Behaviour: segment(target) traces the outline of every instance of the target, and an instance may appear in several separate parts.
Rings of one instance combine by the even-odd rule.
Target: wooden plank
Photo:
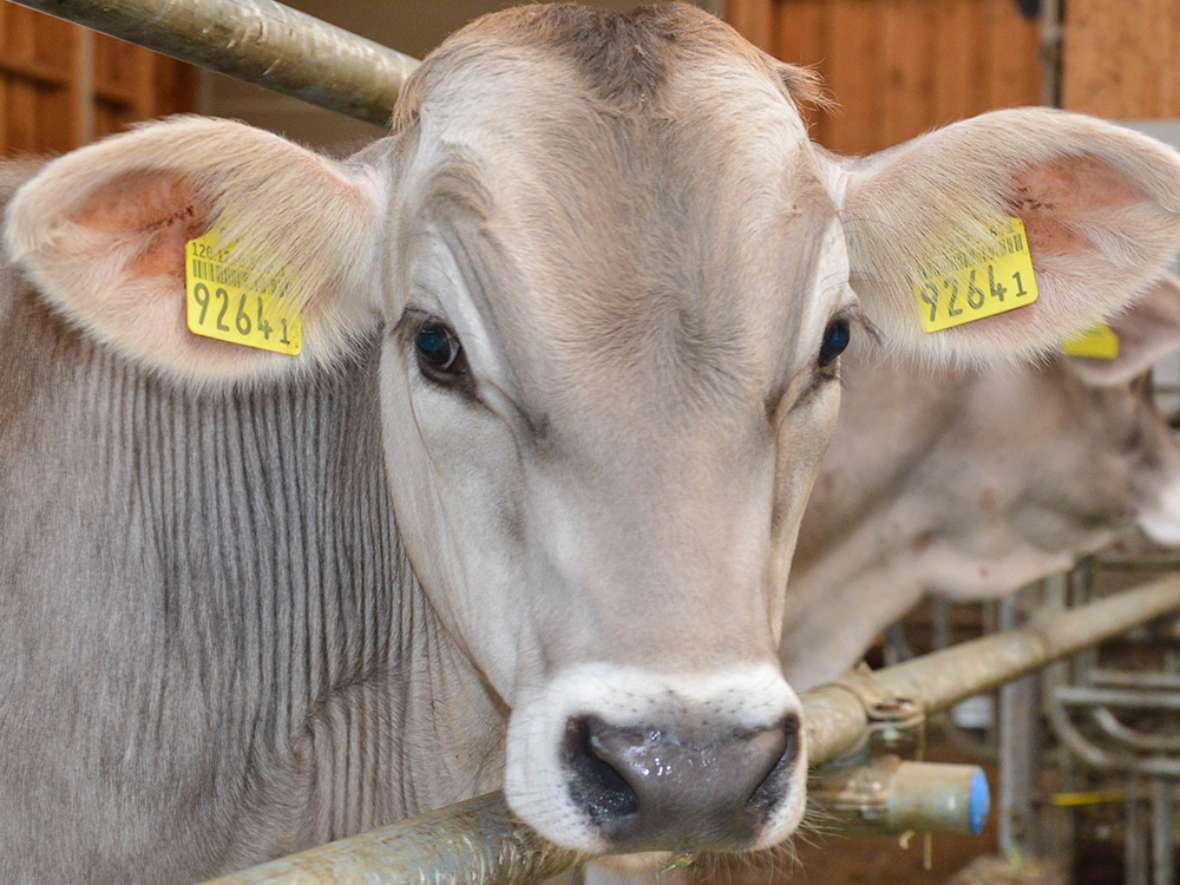
[[[131,108],[138,120],[150,119],[161,113],[158,101],[157,60],[164,61],[162,57],[148,50],[137,48],[134,57],[136,84],[136,98]]]
[[[969,15],[973,37],[969,49],[969,59],[968,110],[964,116],[972,116],[991,109],[990,90],[993,34],[989,24],[988,0],[975,0],[969,3],[970,9]]]
[[[745,39],[767,52],[772,52],[774,39],[773,24],[775,0],[728,0],[725,4],[725,18]]]
[[[948,0],[935,24],[934,49],[939,71],[933,82],[931,124],[944,124],[970,116],[977,112],[978,103],[973,96],[973,84],[977,82],[981,57],[977,16],[978,3],[967,0]]]
[[[937,7],[922,0],[885,0],[880,4],[882,19],[882,51],[879,70],[879,82],[883,93],[880,98],[882,112],[881,147],[893,145],[913,137],[930,127],[932,120],[936,55],[934,51]]]
[[[64,77],[68,77],[71,71],[72,48],[78,28],[63,20],[38,13],[34,19],[34,42],[32,59],[41,65],[57,71]]]
[[[1067,3],[1064,51],[1063,103],[1066,108],[1111,117],[1147,116],[1144,108],[1132,98],[1139,89],[1130,79],[1143,76],[1142,70],[1133,57],[1141,48],[1140,32],[1143,26],[1144,0],[1071,0]],[[1158,29],[1159,21],[1151,25]]]
[[[95,102],[94,117],[95,139],[102,138],[117,131],[117,124],[115,116],[114,106],[105,101],[99,100]]]
[[[1180,116],[1180,64],[1170,62],[1166,67],[1166,97],[1165,104],[1167,111],[1167,116],[1172,117]],[[1169,46],[1169,59],[1176,59],[1180,50],[1180,4],[1173,4],[1166,24],[1169,34],[1168,42]]]
[[[9,80],[9,91],[7,107],[7,123],[8,135],[6,152],[10,154],[32,153],[38,151],[38,88],[34,80],[15,76]],[[7,10],[8,15],[4,49],[6,56],[14,62],[34,63],[36,18],[38,14],[21,8],[11,7]]]
[[[836,152],[854,154],[870,152],[881,147],[882,116],[876,72],[880,51],[880,21],[874,0],[830,0],[828,12],[830,19],[828,31],[832,36],[825,65],[828,88],[839,106],[829,114],[826,129],[826,145]]]
[[[94,114],[95,91],[94,84],[94,32],[80,28],[76,32],[76,39],[73,56],[73,67],[69,95],[71,123],[71,140],[74,146],[81,146],[93,140],[95,131]]]
[[[772,44],[773,55],[785,61],[798,64],[823,66],[827,56],[827,0],[780,0],[776,5],[775,26],[775,38]]]
[[[93,74],[96,91],[117,89],[117,83],[111,72],[111,49],[114,39],[101,33],[95,35],[93,48],[94,56],[94,63]]]
[[[774,31],[776,38],[772,46],[772,54],[784,61],[816,67],[822,76],[827,77],[828,40],[828,13],[826,0],[779,0],[776,8]],[[821,143],[826,144],[828,120],[824,112],[809,108],[804,110],[804,118],[810,128],[812,138]]]
[[[39,14],[33,21],[33,62],[55,73],[54,82],[41,81],[37,93],[39,123],[36,128],[36,150],[40,153],[63,153],[83,143],[78,130],[78,100],[75,94],[77,79],[74,69],[80,29],[64,21]]]
[[[36,128],[34,150],[38,153],[60,154],[68,151],[77,146],[74,124],[75,119],[70,91],[64,88],[37,86],[38,124]]]
[[[8,57],[0,57],[0,71],[10,74],[20,78],[44,85],[54,85],[63,87],[68,83],[69,74],[58,69],[55,65],[51,66],[36,60],[13,55]]]
[[[1040,80],[1038,23],[1021,15],[1011,0],[985,0],[990,48],[988,87],[988,109],[1039,104],[1041,95]]]
[[[199,70],[192,66],[157,54],[155,59],[157,100],[158,112],[170,114],[181,113],[191,113],[196,110],[199,81]]]
[[[0,156],[10,153],[8,128],[10,77],[0,72]],[[13,7],[6,3],[0,3],[0,55],[6,55],[9,14]]]

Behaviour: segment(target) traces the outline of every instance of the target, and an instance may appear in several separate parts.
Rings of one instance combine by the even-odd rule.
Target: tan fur
[[[148,365],[191,379],[244,379],[289,371],[293,365],[330,361],[349,351],[351,339],[376,323],[376,266],[381,194],[372,176],[316,155],[271,134],[225,120],[180,117],[108,139],[55,160],[16,195],[7,212],[6,243],[10,255],[69,318]],[[235,261],[253,269],[261,281],[281,271],[290,284],[289,296],[306,313],[304,356],[298,360],[193,336],[186,330],[183,314],[184,241],[219,224],[224,226],[226,242],[238,242]],[[360,297],[323,299],[324,294],[344,290]]]
[[[1143,291],[1158,277],[1180,240],[1180,160],[1175,151],[1155,140],[1090,117],[1046,109],[998,111],[946,127],[851,168],[844,210],[856,288],[868,314],[893,345],[921,348],[932,361],[945,361],[957,355],[988,363],[1026,357],[1120,309],[1128,295]],[[1041,297],[1033,306],[931,335],[923,335],[916,321],[916,299],[909,281],[910,268],[919,263],[934,265],[956,249],[971,248],[999,218],[1010,214],[1025,219]]]
[[[483,16],[452,35],[417,68],[402,91],[394,117],[395,132],[413,121],[436,72],[471,62],[482,65],[497,51],[509,55],[524,46],[570,65],[606,106],[624,110],[657,100],[672,70],[724,53],[735,56],[781,84],[785,96],[798,104],[827,104],[821,81],[813,69],[782,63],[748,43],[734,29],[696,7],[680,3],[660,3],[643,6],[624,14],[568,3],[526,5]]]

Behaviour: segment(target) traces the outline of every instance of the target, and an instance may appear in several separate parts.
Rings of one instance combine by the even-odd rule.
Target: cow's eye
[[[828,365],[844,351],[850,342],[850,326],[848,320],[843,318],[839,318],[832,321],[825,330],[818,358],[819,366],[823,367]]]
[[[420,364],[424,369],[433,374],[458,375],[466,371],[466,364],[461,343],[453,331],[442,322],[435,320],[425,320],[418,329],[415,339],[415,346]]]

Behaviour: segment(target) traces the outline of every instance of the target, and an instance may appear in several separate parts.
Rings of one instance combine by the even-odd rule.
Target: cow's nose
[[[750,847],[760,828],[785,795],[798,749],[798,718],[789,714],[778,726],[754,731],[728,729],[674,730],[661,727],[617,727],[592,716],[572,717],[567,724],[564,752],[571,798],[586,813],[613,850],[738,850]]]

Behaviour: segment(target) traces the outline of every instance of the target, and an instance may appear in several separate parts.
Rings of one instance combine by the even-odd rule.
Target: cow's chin
[[[586,854],[626,857],[613,863],[658,867],[667,863],[668,853],[745,852],[769,849],[786,839],[799,825],[805,806],[806,763],[798,699],[774,665],[740,667],[723,673],[684,676],[594,664],[567,669],[538,690],[519,698],[508,725],[504,792],[511,810],[553,844]],[[731,805],[707,806],[719,783],[727,783],[726,766],[745,766],[750,759],[756,760],[738,775],[752,786],[735,792]],[[641,771],[645,777],[656,767],[668,774],[652,794],[628,789],[618,771]],[[592,741],[578,733],[585,728],[600,730]],[[636,804],[626,810],[626,792]],[[616,752],[609,766],[601,760]],[[656,823],[644,821],[643,809]]]

